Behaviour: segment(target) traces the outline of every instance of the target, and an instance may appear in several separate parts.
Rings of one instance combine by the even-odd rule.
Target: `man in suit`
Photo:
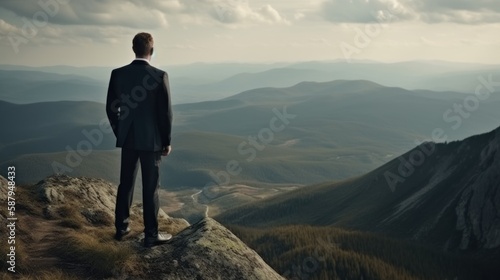
[[[116,146],[121,148],[121,161],[120,182],[117,195],[115,213],[115,224],[116,230],[115,239],[120,240],[130,232],[129,221],[129,213],[133,198],[134,186],[139,160],[141,167],[143,190],[143,207],[144,231],[145,235],[144,246],[149,247],[165,243],[172,238],[171,234],[158,232],[158,221],[159,201],[158,197],[159,179],[159,168],[161,161],[161,156],[168,156],[171,150],[170,142],[171,138],[172,115],[169,82],[167,73],[150,65],[151,57],[153,53],[153,37],[147,33],[138,33],[133,40],[133,49],[136,59],[130,64],[112,71],[107,94],[106,112],[114,133],[117,139]]]

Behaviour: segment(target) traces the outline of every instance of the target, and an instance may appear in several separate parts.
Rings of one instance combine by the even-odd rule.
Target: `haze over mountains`
[[[221,99],[246,90],[264,87],[287,87],[305,81],[323,82],[341,79],[356,80],[361,79],[368,80],[388,86],[394,86],[409,89],[421,89],[473,93],[478,83],[478,76],[499,75],[500,69],[499,65],[493,65],[431,61],[421,61],[390,63],[381,63],[369,61],[354,61],[350,63],[341,60],[326,62],[309,62],[262,64],[228,63],[210,64],[198,63],[186,65],[160,67],[169,73],[173,92],[173,102],[179,104]],[[0,65],[0,90],[0,100],[18,103],[26,103],[67,100],[80,100],[104,102],[104,98],[101,93],[106,91],[107,85],[112,67],[79,67],[63,66],[35,67],[11,65]]]
[[[0,70],[0,100],[21,104],[52,101],[93,101],[104,102],[103,93],[107,91],[104,81],[92,79],[84,76],[65,74],[56,74],[48,72],[34,71],[22,71]]]
[[[468,111],[464,103],[470,94],[447,92],[415,91],[386,86],[363,80],[338,80],[329,82],[303,82],[287,88],[260,88],[247,91],[219,100],[175,105],[174,141],[175,147],[171,157],[164,165],[165,182],[172,188],[194,187],[199,189],[212,182],[218,184],[245,183],[311,184],[333,179],[344,179],[367,172],[415,146],[415,142],[430,139],[435,128],[443,129],[442,141],[460,139],[495,128],[500,115],[498,108],[500,100],[497,92],[489,93],[487,100],[474,99],[473,110]],[[105,178],[116,182],[118,153],[114,149],[114,136],[104,124],[106,120],[103,104],[92,102],[73,102],[66,101],[18,105],[6,102],[0,102],[1,126],[8,127],[12,119],[16,120],[16,126],[0,137],[1,166],[16,164],[20,170],[31,170],[20,178],[20,182],[33,182],[56,171],[77,175],[90,175]],[[235,176],[223,176],[229,161],[236,161],[241,171]],[[114,163],[103,167],[103,162]]]

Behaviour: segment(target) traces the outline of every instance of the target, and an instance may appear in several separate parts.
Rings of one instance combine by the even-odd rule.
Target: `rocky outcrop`
[[[481,151],[479,160],[476,164],[477,172],[471,176],[464,189],[460,197],[458,205],[455,209],[457,217],[456,229],[462,233],[459,249],[468,249],[475,243],[473,246],[490,249],[500,246],[500,192],[499,188],[500,176],[500,130],[497,130],[495,135]]]
[[[61,212],[68,211],[68,208],[76,209],[91,223],[95,225],[111,225],[113,220],[117,187],[111,183],[101,179],[82,177],[75,178],[64,175],[55,175],[46,178],[37,184],[37,188],[39,199],[46,202],[44,213],[47,218],[59,218],[65,214]],[[171,223],[176,223],[180,227],[184,228],[190,225],[186,220],[173,218],[169,217],[164,211],[160,209],[159,214],[160,218],[167,219]],[[134,204],[131,208],[131,214],[141,215],[142,208],[140,204]]]
[[[44,211],[45,216],[49,218],[57,218],[71,209],[76,209],[92,223],[100,215],[100,223],[111,225],[114,208],[114,200],[116,197],[116,187],[110,183],[100,179],[88,178],[83,177],[75,178],[64,175],[51,176],[41,181],[37,184],[38,198],[46,203]]]
[[[433,210],[427,217],[427,222],[419,224],[415,235],[415,239],[430,240],[437,244],[441,243],[445,250],[464,250],[469,251],[500,248],[500,242],[500,141],[500,128],[490,132],[447,144],[437,144],[435,154],[428,160],[415,172],[422,172],[410,179],[416,179],[415,183],[409,180],[408,186],[403,184],[400,189],[410,189],[412,184],[418,187],[406,201],[412,200],[408,211],[410,215],[404,216],[394,222],[401,224],[401,219],[414,220],[422,219],[422,212]]]
[[[137,267],[141,268],[140,276],[131,276],[125,266],[122,271],[118,270],[111,279],[167,279],[171,280],[212,279],[263,279],[270,280],[283,278],[264,262],[258,254],[247,246],[229,230],[211,218],[206,218],[191,226],[183,219],[171,218],[161,210],[159,220],[160,224],[168,224],[171,228],[184,229],[174,236],[170,243],[152,248],[143,248],[142,243],[143,234],[134,233],[118,244],[132,249],[138,261]],[[114,204],[116,196],[116,186],[104,180],[84,177],[75,178],[63,175],[50,176],[36,185],[38,200],[45,201],[44,217],[54,220],[79,217],[85,218],[88,225],[86,230],[91,230],[93,226],[112,226],[112,218],[114,214]],[[142,208],[140,204],[134,204],[131,209],[131,215],[138,215],[134,218],[140,219]]]
[[[500,127],[488,133],[473,136],[461,141],[437,144],[434,154],[415,170],[420,173],[412,177],[400,186],[401,191],[409,190],[409,197],[397,206],[406,205],[409,215],[398,217],[394,221],[394,225],[400,225],[406,221],[420,221],[424,220],[422,213],[429,213],[425,218],[425,222],[416,223],[412,225],[416,233],[413,238],[423,240],[429,240],[436,244],[442,245],[445,250],[462,250],[469,251],[498,248],[500,244],[500,139]],[[391,218],[398,214],[399,208]],[[411,192],[412,184],[415,188]]]
[[[162,279],[175,280],[194,279],[255,280],[266,279],[264,280],[284,279],[262,260],[260,256],[246,245],[229,230],[211,218],[205,218],[186,229],[174,237],[171,243],[149,249],[140,249],[147,264],[146,279]]]

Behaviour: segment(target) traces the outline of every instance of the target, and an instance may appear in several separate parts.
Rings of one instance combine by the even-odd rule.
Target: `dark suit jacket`
[[[106,107],[106,112],[112,128],[117,139],[116,146],[134,149],[144,151],[160,151],[166,146],[170,145],[171,138],[172,116],[169,82],[167,73],[150,65],[147,61],[135,60],[130,64],[112,71],[108,89]]]

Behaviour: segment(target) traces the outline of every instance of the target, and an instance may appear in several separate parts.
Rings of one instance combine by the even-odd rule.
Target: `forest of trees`
[[[494,267],[465,256],[459,256],[447,253],[412,242],[392,239],[384,236],[356,231],[351,231],[333,227],[320,227],[296,225],[264,229],[259,229],[236,226],[228,226],[236,235],[262,256],[264,260],[282,275],[288,279],[321,279],[326,280],[343,279],[361,279],[365,280],[376,279],[438,279],[442,280],[479,279],[498,279],[499,271],[495,271]]]

